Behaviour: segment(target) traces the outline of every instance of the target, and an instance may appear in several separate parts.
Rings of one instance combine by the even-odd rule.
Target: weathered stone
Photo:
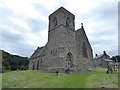
[[[65,73],[66,69],[70,68],[69,69],[70,74],[71,73],[84,72],[88,72],[90,68],[93,68],[93,61],[92,63],[93,58],[92,49],[90,44],[83,27],[83,23],[81,27],[81,28],[75,31],[75,21],[74,23],[75,16],[64,8],[62,7],[59,8],[59,9],[52,13],[49,17],[49,23],[48,38],[48,42],[44,47],[38,48],[37,49],[30,58],[29,69],[31,70],[35,69],[33,70],[39,69],[37,70],[42,70],[55,73],[56,71],[60,72]]]

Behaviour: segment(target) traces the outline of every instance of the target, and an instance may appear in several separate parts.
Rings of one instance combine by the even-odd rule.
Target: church
[[[71,73],[85,72],[89,72],[93,67],[93,55],[92,48],[85,32],[83,25],[83,23],[81,23],[81,25],[80,29],[76,30],[75,29],[75,16],[70,12],[63,7],[61,7],[58,9],[50,15],[49,16],[49,20],[48,37],[48,41],[45,46],[41,47],[38,47],[31,56],[30,59],[29,66],[29,70],[42,70],[42,71],[54,73],[55,72],[65,73],[68,69]]]

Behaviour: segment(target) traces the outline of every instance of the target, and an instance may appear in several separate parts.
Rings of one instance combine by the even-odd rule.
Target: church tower
[[[75,31],[75,23],[74,25],[75,21],[74,23],[75,16],[64,8],[62,7],[59,8],[59,9],[52,13],[49,17],[49,28],[48,39],[48,43],[51,37],[49,37],[53,30],[55,32],[56,29],[62,26],[67,28],[69,30]]]
[[[52,13],[49,17],[49,24],[48,37],[49,51],[50,49],[52,53],[56,53],[57,55],[52,57],[52,59],[57,60],[57,63],[59,63],[55,65],[58,65],[54,67],[61,67],[66,68],[71,67],[73,68],[75,64],[76,51],[75,40],[75,24],[74,19],[75,21],[75,16],[67,10],[65,8],[61,7],[59,9]],[[69,60],[66,58],[70,58],[70,60]],[[69,62],[69,66],[68,64]]]
[[[74,22],[75,16],[64,8],[62,7],[59,8],[59,9],[52,13],[49,17],[49,31],[52,30],[61,25],[63,25],[72,30],[75,30],[75,27]]]

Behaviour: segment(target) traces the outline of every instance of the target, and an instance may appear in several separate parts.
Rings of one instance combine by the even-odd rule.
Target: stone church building
[[[42,70],[48,72],[55,72],[57,71],[63,73],[67,71],[65,70],[68,70],[73,73],[81,72],[85,72],[90,71],[93,67],[93,55],[91,46],[87,37],[82,23],[80,29],[76,30],[75,29],[75,16],[70,12],[64,8],[62,7],[59,8],[59,9],[52,13],[49,17],[49,21],[48,36],[48,41],[46,45],[42,47],[38,47],[32,55],[31,54],[29,65],[29,70]]]

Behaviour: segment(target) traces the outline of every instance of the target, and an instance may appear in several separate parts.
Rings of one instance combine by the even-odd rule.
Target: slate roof
[[[101,55],[97,55],[95,58],[95,59],[100,58],[104,56],[104,54],[100,54]]]
[[[109,62],[113,62],[113,60],[107,59],[102,59],[105,61]]]
[[[98,59],[103,57],[106,56],[104,57],[109,57],[109,55],[105,54],[107,55],[103,54],[102,54],[95,56],[94,60],[95,59]]]
[[[35,51],[30,58],[34,58],[40,56],[41,52],[43,51],[44,47],[38,47]]]

